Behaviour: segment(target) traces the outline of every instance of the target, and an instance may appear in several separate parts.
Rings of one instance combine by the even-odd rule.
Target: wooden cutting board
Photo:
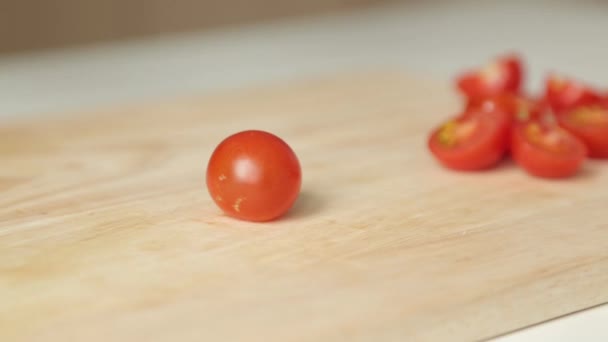
[[[428,340],[461,341],[487,338],[608,301],[608,163],[589,162],[580,177],[562,182],[530,178],[509,161],[495,171],[471,174],[451,172],[439,167],[426,150],[426,135],[433,126],[458,109],[459,102],[449,86],[417,80],[396,72],[344,75],[211,96],[86,113],[77,118],[3,126],[0,133],[0,341],[383,341]],[[211,201],[204,184],[205,163],[220,140],[241,129],[265,129],[283,137],[297,153],[303,166],[303,191],[294,209],[280,221],[264,224],[240,222],[222,215]]]

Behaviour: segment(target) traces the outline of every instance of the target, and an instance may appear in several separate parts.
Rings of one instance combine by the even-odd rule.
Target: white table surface
[[[250,25],[235,28],[84,47],[0,58],[0,121],[48,116],[63,111],[76,111],[100,105],[111,105],[209,92],[251,85],[350,70],[398,67],[422,75],[448,80],[465,67],[479,64],[494,55],[510,50],[523,52],[530,67],[530,89],[539,90],[544,72],[556,70],[582,78],[594,84],[608,86],[608,2],[587,0],[577,1],[444,1],[432,0],[394,4],[368,10]],[[608,341],[608,306],[604,305],[498,338],[499,342],[555,341]]]

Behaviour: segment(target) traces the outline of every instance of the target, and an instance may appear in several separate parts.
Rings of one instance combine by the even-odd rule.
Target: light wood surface
[[[458,108],[458,101],[447,85],[417,80],[399,73],[385,72],[336,76],[289,85],[280,84],[212,96],[92,112],[83,118],[17,124],[0,128],[0,341],[375,341],[434,340],[457,341],[487,338],[608,301],[608,216],[605,209],[608,198],[608,164],[590,161],[579,178],[563,182],[532,179],[508,162],[496,171],[472,174],[450,172],[438,166],[424,147],[428,130]],[[213,204],[204,187],[204,172],[208,155],[222,138],[241,129],[268,129],[284,138],[298,154],[303,168],[303,191],[294,209],[283,220],[267,224],[244,223],[223,216]]]

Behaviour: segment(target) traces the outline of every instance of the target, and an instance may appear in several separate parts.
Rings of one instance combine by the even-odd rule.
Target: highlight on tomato
[[[589,152],[589,156],[593,158],[608,158],[608,108],[600,104],[584,105],[576,107],[565,112],[560,113],[557,117],[559,125],[584,142]]]
[[[519,57],[515,55],[505,55],[494,60],[485,66],[477,69],[467,71],[458,77],[456,81],[457,87],[464,95],[470,98],[480,98],[487,97],[504,93],[519,93],[524,75],[523,63]]]
[[[546,123],[539,120],[534,120],[526,122],[518,123],[514,128],[512,132],[511,143],[511,152],[514,160],[528,173],[534,176],[546,178],[564,178],[573,176],[578,172],[586,158],[587,151],[585,145],[577,138],[554,123]]]
[[[589,86],[582,83],[581,82],[551,74],[547,77],[545,85],[545,98],[552,110],[556,113],[571,109],[578,106],[595,103],[601,100],[601,97],[596,90]]]
[[[449,120],[433,131],[428,140],[428,147],[437,160],[447,168],[465,171],[481,170],[491,168],[501,161],[505,153],[508,142],[509,115],[501,109],[496,110],[484,112],[479,110],[469,111]]]
[[[207,166],[206,181],[208,190],[213,200],[227,215],[243,220],[260,222],[273,220],[283,215],[291,208],[298,197],[301,185],[301,168],[298,158],[288,144],[278,137],[270,133],[256,130],[248,130],[231,135],[222,141],[216,148],[212,154]]]

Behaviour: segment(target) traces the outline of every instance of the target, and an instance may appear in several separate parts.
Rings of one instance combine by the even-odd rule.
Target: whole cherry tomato
[[[579,106],[598,102],[601,98],[597,91],[588,86],[574,80],[561,77],[554,75],[549,75],[546,81],[545,88],[545,98],[552,110],[556,113]]]
[[[468,71],[459,76],[456,81],[458,89],[466,96],[470,98],[481,98],[495,95],[503,93],[519,93],[523,77],[523,64],[520,58],[514,55],[507,55],[499,58],[482,68]]]
[[[586,149],[584,144],[577,138],[555,124],[544,123],[538,120],[529,121],[518,123],[512,131],[511,148],[511,152],[514,159],[520,166],[530,174],[538,177],[549,178],[562,178],[569,177],[577,173],[586,158]]]
[[[485,111],[476,110],[468,111],[448,121],[433,131],[428,140],[429,149],[442,165],[452,169],[468,171],[486,169],[496,165],[504,156],[508,142],[508,131],[510,123],[509,114],[498,108],[492,111]]]
[[[561,113],[557,117],[560,126],[579,138],[584,142],[588,149],[590,157],[597,158],[608,158],[608,108],[600,104],[594,105],[582,105]]]
[[[227,214],[236,218],[249,221],[267,221],[275,219],[287,212],[297,199],[301,185],[301,168],[298,160],[292,149],[280,138],[270,133],[254,130],[240,132],[230,136],[221,142],[214,151],[209,161],[206,176],[206,181],[209,192],[216,204]]]

